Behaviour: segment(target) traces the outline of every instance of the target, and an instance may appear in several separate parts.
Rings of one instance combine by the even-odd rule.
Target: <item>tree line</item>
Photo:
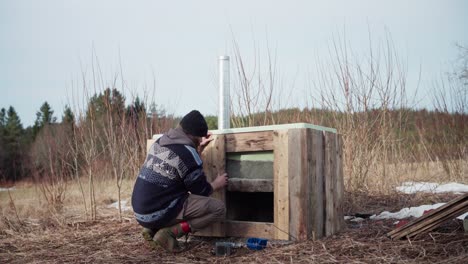
[[[66,105],[61,115],[57,115],[47,101],[43,103],[37,112],[35,121],[32,126],[24,127],[18,114],[13,106],[0,109],[0,181],[15,181],[26,179],[43,178],[45,174],[62,173],[71,177],[83,163],[84,152],[79,150],[79,145],[90,139],[90,135],[83,135],[94,130],[97,155],[98,160],[104,161],[109,158],[107,148],[109,143],[106,137],[105,129],[117,131],[119,127],[125,126],[125,130],[130,130],[134,133],[126,133],[134,138],[135,148],[142,152],[140,141],[146,140],[147,135],[154,133],[159,133],[162,127],[172,126],[174,117],[161,109],[154,103],[148,106],[137,96],[129,105],[125,105],[125,97],[116,89],[108,88],[101,92],[94,94],[88,101],[86,109],[73,111],[70,106]],[[75,157],[77,162],[72,161]]]

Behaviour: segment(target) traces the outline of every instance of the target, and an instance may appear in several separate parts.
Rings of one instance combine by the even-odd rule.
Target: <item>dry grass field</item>
[[[117,200],[116,184],[111,179],[95,182],[97,213],[96,220],[87,219],[84,209],[83,198],[76,182],[67,183],[63,204],[52,206],[45,200],[41,188],[30,183],[21,183],[11,190],[0,192],[0,263],[7,263],[157,263],[335,263],[465,263],[468,258],[468,234],[463,231],[462,221],[458,220],[449,221],[431,233],[420,235],[411,240],[391,241],[385,234],[395,227],[395,220],[366,220],[362,222],[347,221],[345,229],[337,235],[320,240],[286,244],[272,241],[266,249],[261,251],[252,251],[245,248],[238,249],[234,254],[228,257],[215,257],[211,252],[216,240],[208,238],[189,237],[186,251],[176,255],[151,249],[140,236],[140,228],[133,218],[131,210],[124,210],[121,222],[117,210],[108,206]],[[385,210],[395,211],[404,207],[450,201],[457,194],[400,194],[395,192],[391,182],[397,184],[402,181],[415,180],[421,181],[440,180],[437,164],[431,164],[429,168],[406,166],[400,166],[398,171],[407,171],[386,184],[388,192],[345,192],[345,214],[350,215],[357,213],[379,213]],[[122,185],[122,200],[129,200],[134,180],[125,180]],[[376,190],[377,181],[373,185],[369,185],[369,190]]]

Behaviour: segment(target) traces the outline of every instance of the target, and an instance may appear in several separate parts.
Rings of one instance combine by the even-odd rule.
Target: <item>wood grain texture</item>
[[[327,132],[324,132],[325,136],[325,163],[324,172],[325,190],[324,194],[325,206],[325,235],[328,236],[335,234],[336,230],[336,226],[337,216],[335,208],[336,184],[337,186],[336,175],[336,134]]]
[[[343,163],[343,142],[342,135],[336,133],[336,150],[335,154],[336,158],[336,183],[335,202],[336,220],[336,224],[335,228],[337,232],[345,228],[344,213],[344,186]]]
[[[222,224],[225,226],[226,234],[227,236],[238,237],[257,237],[261,238],[274,239],[274,232],[275,228],[273,223],[256,222],[236,221],[227,221]]]
[[[264,151],[273,150],[273,131],[263,131],[259,132],[253,132],[233,134],[226,134],[226,152],[237,152],[260,151]]]
[[[290,129],[288,132],[288,160],[289,198],[289,231],[291,239],[298,240],[307,240],[308,218],[310,206],[308,196],[309,198],[308,169],[308,165],[307,161],[308,157],[307,149],[307,129]]]
[[[324,142],[324,136],[322,131],[310,130],[307,136],[309,141],[308,147],[309,159],[308,159],[310,175],[309,183],[310,197],[309,195],[311,212],[310,215],[310,228],[308,231],[309,238],[316,239],[321,239],[324,235],[325,212],[324,205],[324,153],[325,149]]]
[[[226,161],[225,142],[225,135],[213,135],[213,140],[203,152],[202,156],[204,171],[208,182],[212,181],[216,178],[218,174],[225,172]],[[221,237],[225,237],[225,229],[222,223],[215,223],[210,225],[206,228],[198,232],[197,235],[216,236]],[[220,200],[225,203],[225,190],[223,189],[215,192],[210,196]]]
[[[288,152],[288,130],[280,130],[278,131],[274,131],[273,137],[274,153],[274,223],[276,227],[275,230],[275,239],[289,240],[289,197],[288,174],[288,165],[289,161]]]
[[[418,234],[432,230],[446,221],[462,214],[468,210],[468,193],[461,195],[447,203],[438,208],[427,213],[403,226],[402,226],[391,231],[387,234],[390,238],[395,239],[399,239],[405,237],[412,237]]]

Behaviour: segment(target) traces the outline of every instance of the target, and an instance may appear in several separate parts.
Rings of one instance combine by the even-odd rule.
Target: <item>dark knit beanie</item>
[[[194,110],[184,116],[180,122],[180,124],[184,131],[189,134],[195,136],[201,137],[205,137],[206,136],[208,131],[208,127],[204,117],[203,116],[199,111],[195,110]]]

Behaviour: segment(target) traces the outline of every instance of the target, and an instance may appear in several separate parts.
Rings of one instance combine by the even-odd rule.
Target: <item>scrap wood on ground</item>
[[[433,210],[422,216],[404,225],[393,230],[387,234],[390,238],[394,239],[398,239],[406,237],[410,238],[424,232],[428,232],[436,228],[441,225],[446,221],[451,220],[455,217],[468,212],[468,193],[463,194],[438,208]]]
[[[12,228],[3,225],[0,231],[0,263],[65,263],[69,262],[78,263],[138,263],[142,262],[163,263],[274,263],[379,263],[383,262],[402,263],[426,262],[449,263],[464,263],[468,257],[468,236],[464,231],[460,220],[449,220],[431,232],[417,235],[410,240],[391,240],[385,235],[394,229],[394,220],[390,219],[376,220],[366,219],[360,222],[346,221],[346,229],[337,235],[315,241],[310,240],[298,243],[285,244],[271,243],[263,250],[238,249],[229,257],[218,257],[211,254],[216,240],[208,238],[193,238],[188,241],[188,250],[179,254],[169,254],[162,250],[153,250],[140,236],[140,226],[130,218],[122,223],[109,216],[103,216],[100,221],[67,223],[61,225],[49,224],[44,220],[39,224],[33,221],[23,221],[23,226]],[[395,199],[387,197],[361,197],[371,203],[368,207],[373,208],[375,203],[380,204],[380,210],[387,209],[384,205],[393,207]],[[441,198],[430,196],[437,202],[446,202],[454,196],[440,196]],[[413,203],[418,204],[420,199],[428,199],[427,196],[418,196]],[[360,204],[362,210],[366,209],[366,204]],[[409,196],[400,201],[410,201]]]

